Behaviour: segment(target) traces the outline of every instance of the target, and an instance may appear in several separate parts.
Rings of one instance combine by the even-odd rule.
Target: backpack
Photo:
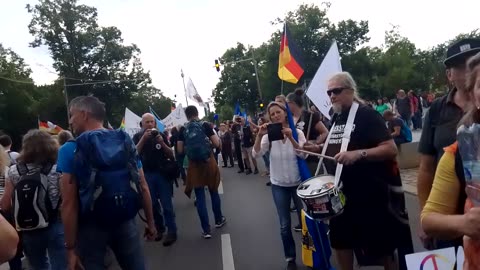
[[[53,165],[46,165],[39,170],[30,171],[25,163],[18,163],[16,167],[20,177],[19,181],[14,185],[13,200],[13,211],[16,227],[18,231],[27,231],[40,229],[48,227],[50,222],[55,218],[55,211],[58,209],[53,209],[52,203],[48,194],[48,175],[52,169]]]
[[[97,224],[110,226],[119,224],[135,217],[139,210],[141,205],[141,196],[139,192],[139,174],[137,166],[137,154],[135,146],[127,133],[122,130],[96,130],[85,132],[76,138],[75,165],[75,173],[79,187],[79,200],[80,218],[84,220],[94,220]]]
[[[203,126],[203,122],[197,121],[191,121],[185,125],[184,134],[185,142],[186,154],[189,160],[199,162],[205,162],[209,160],[211,153],[211,147],[209,138],[206,135]]]
[[[401,132],[400,130],[401,135],[405,138],[406,142],[412,142],[412,133],[411,129],[407,126],[406,121],[405,122],[402,118],[402,123]]]

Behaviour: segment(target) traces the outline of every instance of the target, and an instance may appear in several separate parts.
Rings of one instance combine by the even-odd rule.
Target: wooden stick
[[[298,149],[295,151],[297,151],[311,155],[318,156],[316,157],[321,157],[334,161],[336,161],[333,157],[325,155],[324,155],[317,153],[307,151]]]

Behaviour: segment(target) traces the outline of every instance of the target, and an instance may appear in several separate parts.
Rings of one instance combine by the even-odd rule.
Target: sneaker
[[[302,230],[302,228],[301,224],[298,224],[298,225],[294,227],[294,231],[299,232],[303,231]]]
[[[219,228],[223,227],[226,223],[227,221],[225,217],[222,217],[221,221],[217,223],[215,223],[215,227],[218,228]]]
[[[204,232],[203,234],[202,232],[202,237],[205,239],[210,239],[212,236],[210,232]]]
[[[177,235],[173,233],[168,233],[170,234],[167,234],[165,239],[163,243],[163,246],[166,247],[170,246],[175,243],[177,239]]]
[[[164,232],[165,234],[166,228],[164,227],[160,228],[157,228],[157,237],[155,239],[156,242],[158,242],[162,240],[163,236]]]
[[[240,170],[238,171],[236,172],[238,173],[244,173],[244,170]]]
[[[291,260],[292,261],[288,261],[287,264],[286,270],[297,270],[297,266],[295,261]]]
[[[251,169],[247,169],[245,173],[246,173],[246,175],[252,174],[252,170]]]
[[[266,183],[266,186],[271,186],[272,184],[270,181]]]
[[[258,168],[255,168],[253,175],[254,174],[258,174],[259,173]]]

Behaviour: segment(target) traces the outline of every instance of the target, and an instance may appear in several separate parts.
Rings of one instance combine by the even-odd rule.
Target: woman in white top
[[[296,250],[291,228],[290,203],[293,199],[297,209],[297,213],[300,214],[302,204],[296,193],[296,189],[300,183],[301,179],[297,163],[297,155],[301,155],[296,152],[296,149],[301,149],[306,141],[304,133],[297,129],[298,137],[298,142],[293,138],[292,131],[289,127],[287,120],[287,115],[285,106],[281,103],[273,102],[268,105],[267,110],[271,123],[281,123],[283,127],[282,132],[284,136],[283,140],[279,140],[270,142],[267,132],[267,124],[260,126],[258,135],[254,144],[253,155],[256,157],[260,157],[269,151],[270,153],[270,180],[272,184],[272,193],[274,201],[280,221],[281,233],[285,256],[287,261],[287,270],[296,269]]]

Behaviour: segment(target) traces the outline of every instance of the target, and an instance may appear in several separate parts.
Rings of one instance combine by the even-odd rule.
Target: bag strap
[[[26,164],[24,163],[17,163],[16,166],[18,172],[20,176],[26,175],[29,171],[29,170]]]
[[[324,156],[325,156],[328,145],[328,141],[329,142],[334,129],[336,125],[335,123],[332,123],[331,129],[330,130],[325,141],[324,145],[322,149],[321,156],[319,160],[315,174],[315,176],[318,176],[321,167],[323,167],[323,171],[326,172],[326,168],[324,162],[323,164]]]
[[[340,152],[346,152],[350,141],[351,135],[353,128],[355,118],[359,105],[357,102],[354,102],[351,107],[349,113],[343,134]],[[340,179],[343,168],[343,164],[341,164],[337,163],[335,175],[335,185],[337,188],[340,182]]]

